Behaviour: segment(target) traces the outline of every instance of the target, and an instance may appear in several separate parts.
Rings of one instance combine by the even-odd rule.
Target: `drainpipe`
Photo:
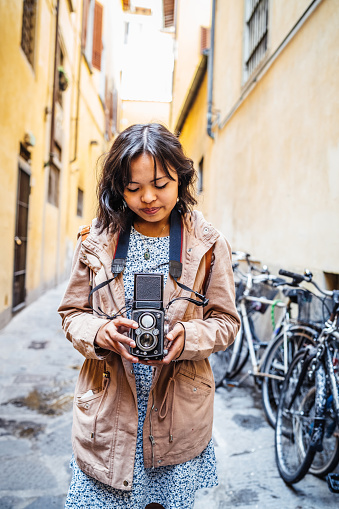
[[[207,124],[207,133],[213,140],[215,137],[212,131],[212,119],[213,97],[213,84],[214,62],[214,48],[215,26],[215,18],[216,4],[216,0],[213,0],[212,5],[211,35],[210,36],[210,47],[208,57],[208,93],[207,91],[208,99]]]
[[[58,38],[59,14],[59,8],[60,0],[57,0],[56,9],[56,19],[55,36],[54,59],[53,87],[52,103],[51,120],[50,146],[50,155],[49,160],[51,163],[52,157],[53,159],[54,141],[55,108],[56,96],[56,91],[57,69],[57,60]]]
[[[85,3],[83,0],[82,7],[82,21],[81,25],[82,27],[81,35],[81,39],[79,51],[78,71],[77,92],[76,114],[75,121],[75,130],[74,151],[72,160],[70,160],[70,165],[77,160],[78,144],[79,117],[80,99],[80,91],[81,73],[82,55],[84,51],[82,36],[84,29],[84,7]]]

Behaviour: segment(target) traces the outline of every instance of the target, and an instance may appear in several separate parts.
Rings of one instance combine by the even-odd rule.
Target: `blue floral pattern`
[[[166,509],[193,509],[195,493],[197,489],[212,487],[218,484],[214,448],[212,440],[201,454],[189,461],[182,464],[146,469],[143,462],[143,438],[142,433],[147,407],[148,397],[152,382],[152,367],[134,363],[134,369],[138,403],[138,423],[137,440],[132,491],[127,492],[110,487],[90,477],[81,471],[72,457],[71,464],[73,475],[65,507],[67,509],[89,508],[106,509],[144,509],[146,505],[155,502],[161,504]],[[168,273],[169,247],[169,237],[152,238],[144,236],[132,228],[125,269],[123,277],[125,289],[126,306],[130,305],[133,298],[134,273],[149,272],[163,273],[166,284]],[[147,249],[151,257],[145,261],[143,254]]]

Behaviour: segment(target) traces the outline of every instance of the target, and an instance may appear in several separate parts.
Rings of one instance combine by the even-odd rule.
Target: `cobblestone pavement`
[[[70,346],[61,329],[61,322],[56,310],[65,288],[64,283],[44,295],[17,315],[8,326],[0,331],[0,461],[0,509],[62,509],[70,480],[69,462],[71,451],[72,398],[75,383],[82,360],[81,355]],[[277,473],[274,460],[274,432],[266,423],[261,406],[259,394],[249,381],[246,387],[228,390],[223,388],[217,390],[215,403],[214,439],[218,463],[219,487],[198,492],[194,509],[254,508],[287,509],[338,508],[339,496],[330,493],[325,482],[310,475],[293,488],[287,488]]]

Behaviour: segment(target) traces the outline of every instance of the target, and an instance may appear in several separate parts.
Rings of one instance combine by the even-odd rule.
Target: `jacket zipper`
[[[152,423],[152,412],[154,408],[154,394],[152,391],[152,405],[151,407],[149,421],[150,419],[150,433],[149,438],[151,443],[152,457],[152,469],[154,469],[154,447],[156,443],[153,436]]]

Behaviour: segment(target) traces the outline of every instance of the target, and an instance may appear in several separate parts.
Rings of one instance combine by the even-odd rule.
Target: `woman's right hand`
[[[102,326],[98,331],[95,341],[95,345],[106,350],[110,350],[120,355],[131,362],[138,362],[138,358],[131,355],[124,345],[133,347],[137,346],[134,341],[128,336],[128,333],[131,328],[136,329],[138,326],[137,322],[123,317],[119,317]]]

